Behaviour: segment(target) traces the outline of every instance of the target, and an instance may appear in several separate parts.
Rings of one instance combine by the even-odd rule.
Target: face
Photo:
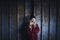
[[[35,23],[36,21],[36,19],[34,18],[32,18],[32,22]]]
[[[36,22],[36,18],[32,18],[32,20],[31,20],[33,24],[33,26]]]

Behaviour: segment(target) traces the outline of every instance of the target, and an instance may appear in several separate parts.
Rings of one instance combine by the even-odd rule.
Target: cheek
[[[35,22],[36,22],[35,18],[34,21]]]
[[[36,21],[34,18],[34,23]]]

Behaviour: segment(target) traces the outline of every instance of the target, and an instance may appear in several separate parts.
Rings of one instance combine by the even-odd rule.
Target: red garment
[[[37,24],[35,28],[34,29],[34,25],[31,31],[29,27],[27,28],[27,32],[29,40],[38,40],[37,37],[38,39],[37,33],[39,32],[39,28]]]

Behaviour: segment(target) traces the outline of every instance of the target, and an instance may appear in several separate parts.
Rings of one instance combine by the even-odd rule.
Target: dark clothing
[[[29,27],[27,28],[27,32],[29,40],[38,40],[37,32],[38,33],[39,32],[39,28],[37,24],[35,28],[34,29],[34,25],[31,31]]]

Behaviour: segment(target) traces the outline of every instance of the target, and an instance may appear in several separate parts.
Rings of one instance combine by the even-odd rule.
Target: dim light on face
[[[32,18],[32,22],[36,23],[34,22],[36,22],[36,18]]]
[[[30,24],[33,25],[36,23],[36,18],[33,18],[30,20]]]
[[[32,18],[32,22],[34,26],[36,23],[36,18]]]

